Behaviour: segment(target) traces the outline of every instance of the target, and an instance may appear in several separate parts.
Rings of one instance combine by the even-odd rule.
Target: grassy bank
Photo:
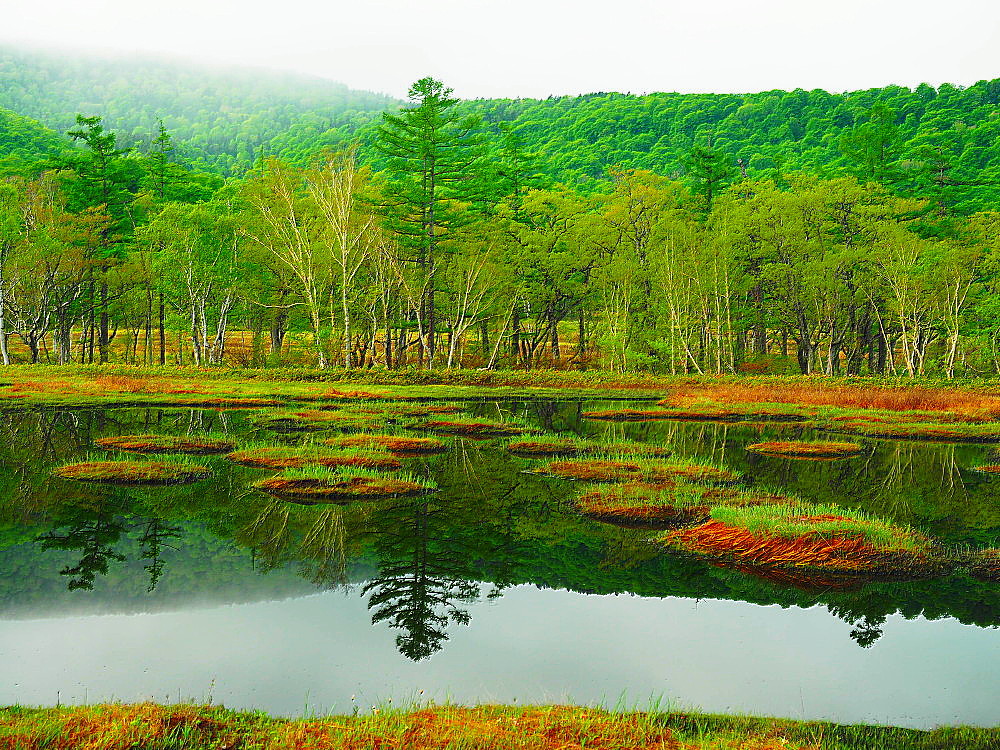
[[[616,712],[573,706],[512,707],[506,706],[431,706],[407,710],[382,710],[359,716],[328,716],[304,719],[280,719],[260,713],[241,713],[210,706],[137,704],[112,704],[82,707],[41,709],[14,707],[0,709],[0,747],[20,750],[86,748],[90,750],[225,748],[272,750],[422,750],[441,749],[513,750],[535,748],[550,750],[695,750],[986,750],[1000,746],[1000,729],[946,728],[924,731],[910,729],[684,713]]]

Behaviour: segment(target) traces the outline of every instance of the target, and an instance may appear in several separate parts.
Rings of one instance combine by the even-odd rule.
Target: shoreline
[[[258,748],[262,750],[379,748],[385,750],[453,748],[573,750],[587,748],[650,750],[736,750],[740,748],[759,750],[952,750],[987,750],[1000,746],[1000,727],[942,727],[930,730],[863,724],[847,725],[828,722],[673,711],[614,711],[580,706],[420,705],[404,708],[374,707],[372,713],[283,718],[256,711],[232,711],[220,706],[183,704],[114,704],[37,708],[16,706],[0,708],[0,747],[32,750],[44,748],[104,750],[190,748]]]

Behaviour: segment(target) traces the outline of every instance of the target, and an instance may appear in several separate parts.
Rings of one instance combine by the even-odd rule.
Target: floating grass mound
[[[554,435],[544,435],[528,440],[513,440],[507,444],[507,450],[518,457],[535,458],[551,456],[578,456],[602,454],[606,455],[666,457],[671,456],[672,450],[665,445],[654,443],[643,443],[624,441],[606,443],[592,440]]]
[[[528,426],[515,422],[500,422],[478,419],[456,419],[452,420],[427,420],[411,425],[415,429],[427,430],[434,433],[475,438],[483,438],[524,435],[532,430]]]
[[[278,446],[267,444],[256,444],[228,454],[227,459],[240,465],[253,468],[276,469],[300,468],[312,465],[331,467],[358,467],[381,470],[395,470],[401,468],[402,464],[398,459],[384,452],[372,451],[356,448],[347,448],[339,449],[322,446]]]
[[[441,453],[447,449],[447,445],[442,441],[435,438],[406,436],[387,434],[355,434],[326,439],[322,443],[337,448],[358,448],[381,449],[399,457],[406,457]]]
[[[320,503],[347,503],[358,500],[366,500],[393,497],[415,497],[432,492],[437,488],[433,482],[412,475],[388,476],[375,471],[355,468],[342,468],[331,470],[318,467],[307,467],[299,469],[289,469],[276,476],[253,483],[254,487],[282,499],[309,504]]]
[[[768,455],[799,459],[822,459],[826,460],[852,457],[860,454],[863,450],[860,444],[849,442],[837,442],[781,441],[756,443],[746,446],[746,451]]]
[[[149,405],[160,405],[193,408],[228,409],[248,409],[274,407],[281,406],[283,402],[275,399],[269,399],[246,397],[218,397],[198,398],[182,397],[175,400],[154,402]]]
[[[750,567],[816,571],[838,574],[876,576],[921,576],[942,571],[945,567],[931,540],[912,530],[838,507],[789,504],[748,506],[720,505],[712,508],[710,520],[691,528],[669,532],[658,539],[667,548],[716,560]]]
[[[195,463],[183,456],[152,460],[93,460],[84,462],[65,464],[53,470],[53,475],[61,478],[84,482],[128,486],[152,486],[186,484],[208,477],[212,473],[209,468]]]
[[[713,489],[691,485],[667,487],[635,483],[618,485],[595,485],[587,488],[575,499],[575,506],[581,514],[595,520],[628,528],[663,530],[695,524],[709,519],[710,502],[717,501],[723,493],[736,494],[733,490]]]
[[[170,453],[192,455],[210,455],[231,452],[235,447],[235,443],[229,439],[197,436],[135,435],[100,438],[95,441],[96,445],[107,449],[146,454],[163,454]]]
[[[593,485],[585,488],[576,500],[577,510],[592,519],[629,528],[670,529],[709,521],[712,507],[723,505],[747,507],[751,506],[801,503],[796,499],[760,491],[748,491],[725,487],[710,487],[684,482],[679,482],[671,486],[634,483],[615,485]]]
[[[1000,549],[993,549],[983,550],[972,555],[968,565],[970,573],[975,577],[987,581],[1000,582]]]
[[[707,464],[678,459],[630,458],[600,456],[594,458],[552,461],[534,471],[538,473],[571,480],[595,482],[639,483],[672,485],[678,482],[688,482],[718,484],[729,484],[739,481],[739,475],[727,469]]]
[[[972,466],[973,470],[989,474],[1000,474],[1000,464],[985,464],[973,467]]]

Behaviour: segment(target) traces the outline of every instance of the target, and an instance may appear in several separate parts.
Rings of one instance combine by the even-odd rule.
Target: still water
[[[800,588],[662,553],[648,542],[649,535],[583,519],[571,510],[572,483],[525,474],[534,462],[509,456],[497,442],[455,441],[449,453],[408,461],[410,470],[436,478],[442,491],[427,498],[326,507],[286,504],[249,490],[248,483],[268,474],[211,457],[214,478],[186,487],[138,489],[84,486],[48,477],[52,465],[88,454],[96,437],[143,432],[228,431],[236,436],[296,441],[253,430],[247,413],[180,410],[24,411],[4,415],[0,494],[0,703],[50,704],[108,700],[206,700],[289,715],[309,712],[367,710],[377,703],[449,698],[458,702],[563,702],[672,707],[926,727],[959,723],[994,725],[1000,722],[1000,600],[997,586],[958,574],[934,580],[871,585],[841,590]],[[678,455],[707,457],[743,472],[750,483],[859,508],[915,526],[953,546],[997,546],[1000,541],[1000,480],[970,469],[993,453],[986,447],[872,441],[861,458],[834,462],[805,462],[749,455],[743,446],[762,439],[799,437],[802,428],[663,423],[610,425],[582,420],[579,414],[597,403],[476,403],[469,410],[492,418],[513,412],[543,427],[586,435],[669,440]]]

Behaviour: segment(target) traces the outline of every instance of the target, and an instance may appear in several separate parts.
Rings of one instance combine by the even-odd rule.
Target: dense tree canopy
[[[309,80],[213,73],[188,92],[167,74],[196,75],[164,64],[59,66],[50,58],[9,53],[0,58],[0,102],[64,125],[66,138],[17,113],[0,113],[0,340],[15,342],[3,359],[66,362],[106,361],[259,365],[286,361],[322,366],[593,366],[677,373],[772,371],[907,375],[1000,373],[1000,319],[996,311],[1000,266],[1000,132],[1000,80],[962,88],[894,87],[839,95],[799,91],[744,95],[606,94],[533,100],[459,102],[442,82],[421,78],[404,104]],[[65,114],[73,99],[72,75],[88,82],[104,113]]]

